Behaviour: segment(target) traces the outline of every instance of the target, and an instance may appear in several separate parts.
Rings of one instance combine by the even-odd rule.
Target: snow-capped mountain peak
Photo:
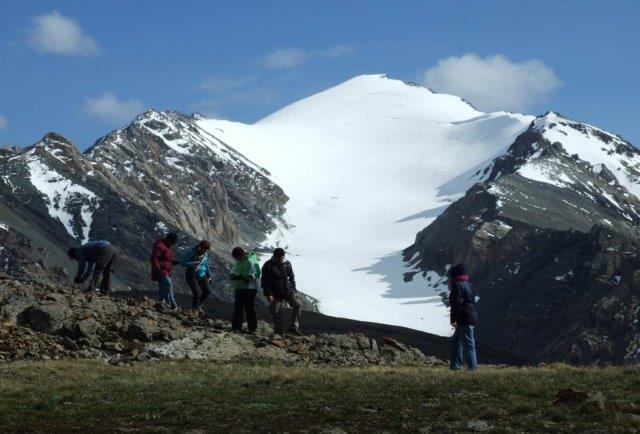
[[[528,127],[534,117],[503,112],[482,113],[457,96],[434,93],[428,89],[377,75],[359,76],[288,106],[252,125],[216,120],[200,120],[197,124],[272,173],[272,178],[290,197],[285,218],[291,229],[283,227],[270,235],[269,245],[281,244],[287,246],[298,273],[301,290],[320,300],[322,310],[327,314],[407,326],[444,334],[450,330],[444,306],[435,292],[427,293],[422,282],[405,283],[401,250],[411,243],[414,234],[477,181],[473,175],[506,150],[518,135]]]
[[[384,74],[357,76],[341,84],[294,103],[260,120],[257,124],[272,124],[303,125],[319,127],[333,126],[338,127],[353,123],[364,124],[372,124],[376,122],[413,121],[445,122],[472,118],[482,114],[461,98],[456,96],[436,93],[425,87],[389,78]]]

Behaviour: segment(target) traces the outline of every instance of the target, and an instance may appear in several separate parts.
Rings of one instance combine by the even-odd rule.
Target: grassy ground
[[[215,365],[199,362],[160,362],[117,367],[89,361],[62,361],[58,362],[26,362],[0,365],[0,432],[70,432],[181,432],[193,430],[197,432],[285,431],[294,432],[306,431],[319,432],[336,427],[349,432],[407,431],[412,432],[441,432],[465,430],[470,420],[481,419],[497,432],[519,431],[538,432],[612,430],[629,432],[640,428],[640,387],[640,368],[581,369],[556,366],[545,368],[482,368],[478,374],[448,372],[445,368],[320,368],[248,365]],[[568,387],[591,392],[600,391],[606,398],[605,409],[599,409],[583,404],[557,406],[553,403],[557,390]]]

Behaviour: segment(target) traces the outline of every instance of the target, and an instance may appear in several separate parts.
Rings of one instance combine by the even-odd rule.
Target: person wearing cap
[[[168,304],[172,309],[176,309],[177,305],[173,291],[173,287],[171,278],[172,274],[172,266],[179,264],[179,261],[175,261],[172,248],[178,241],[178,237],[176,233],[168,233],[164,238],[156,241],[153,246],[151,257],[151,277],[152,281],[157,282],[159,287],[160,299]]]
[[[107,241],[102,240],[100,241],[90,241],[77,248],[73,247],[68,250],[68,256],[78,262],[78,269],[73,283],[82,284],[93,271],[92,278],[86,290],[88,292],[97,290],[98,281],[102,274],[102,279],[100,283],[100,291],[102,294],[111,292],[111,277],[117,258],[117,250]]]
[[[272,258],[265,262],[262,269],[261,285],[265,296],[270,304],[270,313],[272,314],[274,326],[274,333],[281,335],[284,333],[282,321],[282,306],[286,302],[293,310],[287,332],[296,335],[300,335],[299,328],[300,313],[302,304],[300,299],[297,294],[296,284],[292,266],[290,262],[285,259],[285,251],[281,248],[275,248]]]
[[[199,308],[201,304],[210,294],[208,285],[211,281],[211,274],[209,264],[209,251],[211,247],[211,243],[206,240],[201,240],[199,244],[187,250],[183,257],[181,262],[185,269],[185,279],[193,294],[192,307],[195,310]]]
[[[248,329],[249,333],[255,333],[257,326],[257,317],[255,307],[255,300],[258,287],[258,283],[257,279],[260,278],[261,272],[257,256],[254,252],[246,252],[242,247],[235,247],[232,251],[232,256],[236,263],[232,273],[229,277],[232,282],[234,290],[234,308],[232,320],[232,331],[240,331],[242,327],[244,314],[246,314]]]
[[[466,360],[468,368],[471,372],[477,370],[477,360],[475,340],[475,327],[478,321],[478,316],[476,306],[476,292],[469,280],[465,264],[459,264],[450,268],[448,272],[450,288],[449,303],[450,301],[450,321],[455,330],[452,339],[452,351],[450,365],[450,370],[462,370],[464,367],[464,361]]]

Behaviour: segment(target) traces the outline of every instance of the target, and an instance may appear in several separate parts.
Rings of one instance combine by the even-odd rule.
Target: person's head
[[[233,249],[231,253],[233,258],[237,261],[242,261],[245,257],[246,255],[246,251],[241,247],[238,246]]]
[[[71,249],[70,247],[67,253],[68,255],[71,259],[76,259],[76,256],[77,248],[73,247]]]
[[[178,235],[172,231],[165,236],[164,240],[167,245],[172,246],[176,244],[178,240]]]
[[[460,263],[451,267],[448,271],[447,274],[449,278],[453,279],[460,276],[466,276],[467,274],[467,269],[465,264],[464,263]]]
[[[203,253],[208,251],[211,247],[211,243],[207,240],[201,240],[198,245],[197,248],[200,253]]]
[[[276,261],[281,263],[284,262],[285,258],[285,250],[281,248],[276,248],[273,253],[273,257]]]

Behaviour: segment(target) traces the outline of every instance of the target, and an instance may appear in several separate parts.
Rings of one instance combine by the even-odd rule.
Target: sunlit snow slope
[[[478,111],[459,97],[434,93],[427,89],[377,75],[355,77],[342,84],[288,106],[253,125],[216,120],[199,120],[201,127],[271,172],[273,180],[281,186],[289,197],[285,226],[271,235],[268,246],[279,244],[286,247],[295,270],[299,289],[318,299],[322,313],[348,318],[399,325],[445,335],[451,333],[446,308],[441,301],[436,275],[430,282],[417,278],[408,284],[403,281],[404,265],[399,252],[414,241],[415,234],[429,223],[478,179],[474,174],[507,148],[532,121],[533,117],[503,112],[487,114]]]

